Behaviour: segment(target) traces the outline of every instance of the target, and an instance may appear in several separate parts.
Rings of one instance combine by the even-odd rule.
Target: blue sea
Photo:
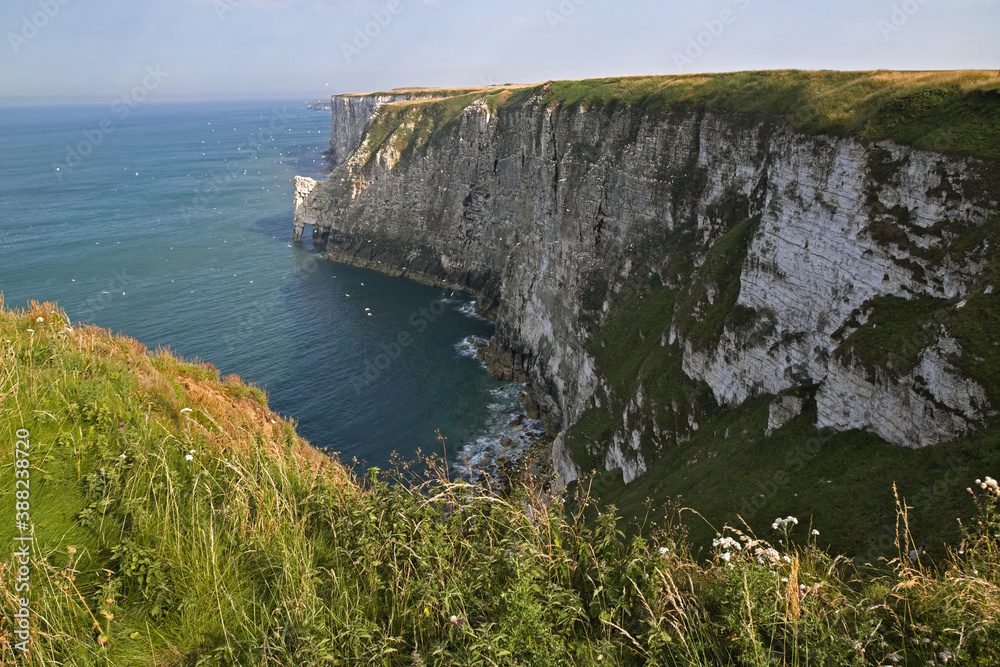
[[[511,451],[498,446],[502,436],[521,437],[508,423],[519,413],[519,385],[494,380],[474,357],[468,337],[489,338],[494,326],[475,315],[470,296],[323,260],[312,246],[291,244],[293,183],[295,174],[321,178],[330,127],[329,113],[308,110],[301,101],[261,102],[52,107],[0,108],[0,287],[8,307],[25,305],[28,300],[57,301],[74,321],[93,323],[135,338],[152,348],[165,347],[186,358],[203,360],[265,389],[273,409],[298,421],[299,432],[315,446],[339,454],[342,461],[387,468],[393,450],[410,459],[416,451],[446,453],[457,472]]]

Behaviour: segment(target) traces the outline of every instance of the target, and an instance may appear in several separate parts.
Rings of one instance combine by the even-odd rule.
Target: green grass
[[[703,664],[802,665],[923,664],[945,650],[961,664],[995,664],[1000,636],[1000,523],[997,492],[978,488],[974,506],[962,491],[955,511],[973,517],[955,537],[956,550],[926,555],[914,566],[905,555],[871,572],[829,555],[803,525],[782,534],[718,528],[735,542],[713,546],[686,530],[678,504],[647,514],[643,536],[627,536],[615,511],[597,507],[583,491],[568,505],[542,491],[541,479],[517,478],[503,494],[448,480],[438,468],[419,478],[404,465],[388,477],[372,469],[362,479],[297,438],[293,425],[269,411],[262,393],[201,363],[189,363],[93,327],[73,327],[53,304],[32,304],[27,311],[0,311],[3,362],[0,366],[0,423],[10,445],[0,452],[0,503],[30,502],[30,591],[15,591],[17,561],[0,562],[0,664],[147,665],[680,665]],[[893,523],[889,542],[896,553],[913,548],[915,512],[895,506],[888,477],[880,488]],[[23,595],[29,596],[31,653],[20,654],[12,625]],[[653,283],[641,297],[658,306],[669,305],[670,293]],[[30,431],[28,457],[15,454],[14,440]],[[15,480],[28,478],[30,499],[15,498]],[[952,504],[952,489],[946,485],[931,499]],[[734,420],[761,418],[752,406]],[[755,451],[746,457],[764,460],[778,452]],[[10,545],[18,533],[10,523],[3,531]],[[836,470],[837,481],[848,485],[850,471]],[[633,358],[639,374],[656,370]],[[740,482],[729,460],[729,483]],[[793,510],[811,508],[803,498]]]
[[[955,304],[946,300],[927,296],[909,299],[893,296],[883,296],[866,303],[861,310],[870,314],[862,327],[856,321],[847,323],[857,327],[837,349],[835,356],[847,365],[853,359],[871,371],[878,369],[886,373],[889,378],[898,379],[910,373],[916,365],[923,351],[939,339],[941,326],[945,323],[948,313]]]
[[[678,328],[683,337],[691,341],[696,349],[702,350],[714,347],[720,340],[727,323],[736,323],[734,318],[742,314],[735,308],[740,290],[740,277],[753,235],[760,221],[760,215],[749,219],[744,218],[713,243],[704,261],[691,278],[691,287],[678,298]],[[750,322],[748,327],[741,327],[752,329],[754,324]]]
[[[418,104],[449,107],[442,117],[455,112],[450,99],[469,100],[484,96],[499,108],[520,106],[536,96],[545,104],[554,106],[603,108],[609,111],[619,107],[635,108],[647,113],[690,112],[706,109],[730,115],[735,123],[754,123],[764,120],[786,119],[795,130],[806,133],[857,137],[863,141],[892,140],[903,145],[992,160],[1000,159],[1000,80],[994,71],[858,72],[779,70],[729,73],[606,78],[571,81],[554,81],[539,85],[441,91],[452,97]]]

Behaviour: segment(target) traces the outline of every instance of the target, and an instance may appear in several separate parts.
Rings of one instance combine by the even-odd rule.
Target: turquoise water
[[[491,378],[462,343],[467,336],[490,337],[493,325],[474,316],[467,296],[319,259],[315,248],[291,244],[293,176],[297,174],[319,177],[329,130],[329,114],[307,110],[299,101],[141,106],[122,118],[121,107],[0,108],[0,288],[8,306],[23,306],[29,299],[57,301],[73,320],[95,323],[138,339],[151,348],[167,347],[187,358],[200,358],[266,389],[274,410],[298,420],[300,433],[318,447],[385,468],[391,453],[442,452],[437,430],[445,437],[450,460],[478,460],[483,449],[492,449],[517,409],[518,386]]]

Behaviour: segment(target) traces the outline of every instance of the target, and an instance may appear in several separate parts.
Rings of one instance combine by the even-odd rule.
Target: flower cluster
[[[789,516],[783,519],[778,517],[772,524],[772,529],[777,530],[784,528],[784,526],[789,525],[798,525],[798,519],[792,516]]]
[[[742,545],[736,540],[731,537],[726,536],[713,539],[712,547],[724,550],[718,555],[722,560],[728,563],[732,557],[733,553],[738,552],[742,549]]]
[[[976,479],[975,482],[981,488],[996,496],[1000,496],[1000,486],[996,480],[989,476],[985,476],[985,480]]]
[[[780,555],[778,551],[771,547],[758,547],[754,553],[755,558],[758,564],[765,565],[763,564],[780,565]]]
[[[713,540],[712,546],[716,548],[720,548],[724,550],[730,550],[739,551],[743,546],[736,540],[728,536],[726,537],[721,537]]]

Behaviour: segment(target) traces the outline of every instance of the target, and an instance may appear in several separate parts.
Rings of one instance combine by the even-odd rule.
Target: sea
[[[515,459],[541,427],[535,422],[518,425],[521,385],[492,378],[475,356],[472,340],[490,338],[494,324],[477,316],[471,296],[325,260],[310,243],[292,244],[293,176],[325,177],[330,113],[308,109],[302,101],[251,102],[161,103],[0,108],[0,288],[7,308],[25,306],[29,300],[57,302],[73,321],[92,323],[192,360],[203,360],[266,390],[272,409],[296,421],[301,436],[356,468],[390,467],[393,451],[405,460],[432,453],[446,455],[454,475],[474,478],[506,457]]]

